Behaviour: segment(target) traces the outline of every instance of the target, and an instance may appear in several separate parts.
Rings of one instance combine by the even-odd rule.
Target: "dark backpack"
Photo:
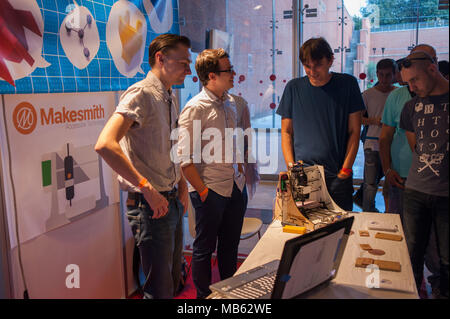
[[[369,125],[368,127],[368,125],[364,125],[361,131],[360,139],[363,144],[364,144],[367,134]]]
[[[367,134],[369,126],[370,125],[364,125],[361,131],[360,139],[363,144],[364,144]],[[368,118],[368,115],[366,110],[363,114],[363,118],[364,117]]]

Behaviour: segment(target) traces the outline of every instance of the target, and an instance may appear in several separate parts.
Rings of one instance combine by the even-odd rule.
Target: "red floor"
[[[192,256],[188,255],[184,255],[188,264],[188,274],[185,286],[179,295],[178,295],[173,299],[196,299],[196,290],[193,281],[192,277],[192,273],[190,265]],[[216,259],[213,257],[211,261],[212,267],[212,283],[220,281],[220,277]],[[136,293],[128,298],[130,299],[142,299],[142,294]],[[242,263],[238,261],[237,267],[239,268]],[[238,256],[241,257],[246,257],[244,256]]]

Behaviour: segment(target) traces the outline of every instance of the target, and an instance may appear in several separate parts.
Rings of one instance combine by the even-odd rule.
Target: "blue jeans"
[[[183,239],[182,218],[184,211],[183,206],[177,198],[171,198],[169,202],[168,212],[165,216],[158,219],[151,219],[153,212],[146,201],[142,203],[137,203],[133,206],[128,206],[127,216],[139,250],[143,272],[146,278],[143,287],[145,299],[168,299],[173,298],[180,281],[181,271],[181,262]]]
[[[391,185],[390,184],[388,195],[389,200],[388,203],[388,208],[386,211],[389,213],[395,214],[399,214],[402,222],[403,224],[403,196],[404,190],[395,186]]]
[[[217,241],[217,252],[218,266],[221,280],[231,277],[237,271],[237,262],[238,248],[245,210],[244,201],[244,197],[238,188],[235,183],[234,185],[231,197],[224,197],[209,189],[205,202],[201,202],[199,194],[195,192],[190,193],[192,204],[195,210],[196,236],[193,243],[192,271],[193,279],[197,292],[197,298],[205,298],[212,292],[209,288],[211,282],[211,257],[216,248]]]
[[[364,152],[365,159],[364,166],[364,173],[363,196],[363,205],[362,210],[365,212],[378,212],[375,206],[375,199],[378,188],[379,183],[381,179],[384,175],[383,174],[380,156],[378,151],[373,151],[370,149],[365,149]]]
[[[442,296],[448,297],[449,279],[449,198],[427,194],[410,189],[405,189],[404,194],[403,211],[405,235],[410,256],[414,275],[417,287],[419,291],[423,278],[424,255],[425,256],[430,237],[431,227],[434,227],[436,238],[436,243],[440,264],[440,292]]]
[[[432,289],[440,286],[440,268],[439,253],[437,247],[437,238],[435,232],[435,228],[433,224],[432,225],[430,233],[430,236],[424,259],[425,261],[425,265],[429,271],[430,271],[431,275],[427,277]]]
[[[436,228],[432,225],[430,233],[430,236],[424,259],[425,259],[425,264],[431,274],[427,279],[431,284],[432,288],[439,287],[440,273],[439,254],[437,250],[436,237],[434,229]],[[391,185],[389,189],[389,207],[387,211],[394,214],[399,214],[403,225],[403,194],[404,190],[395,186]],[[404,179],[404,184],[406,183],[406,179]]]
[[[331,197],[338,206],[347,211],[352,211],[353,207],[353,178],[351,177],[345,179],[341,179],[335,175],[334,176],[325,174],[325,178],[327,189]]]

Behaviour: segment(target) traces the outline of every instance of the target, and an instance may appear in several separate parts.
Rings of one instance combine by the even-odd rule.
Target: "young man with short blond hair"
[[[232,276],[237,268],[237,258],[238,248],[245,210],[245,205],[242,193],[245,181],[241,164],[238,172],[235,163],[226,161],[226,151],[227,147],[225,139],[227,129],[236,129],[236,117],[234,99],[226,92],[233,87],[235,74],[227,53],[222,49],[208,49],[200,53],[197,58],[195,67],[198,75],[204,87],[201,92],[190,100],[180,114],[179,124],[181,129],[189,134],[180,133],[178,149],[183,173],[189,183],[189,193],[195,212],[195,228],[196,234],[193,245],[192,270],[193,280],[197,290],[197,299],[206,298],[211,292],[209,288],[211,281],[211,257],[217,246],[217,254],[220,276],[222,280]],[[207,159],[211,152],[203,152],[210,143],[220,146],[214,149],[213,160]],[[200,154],[195,154],[195,147],[197,143],[201,145],[201,160],[195,160]],[[194,132],[198,122],[200,133],[197,137]],[[206,134],[209,132],[217,132],[219,136]],[[204,135],[210,136],[210,140],[204,139]]]

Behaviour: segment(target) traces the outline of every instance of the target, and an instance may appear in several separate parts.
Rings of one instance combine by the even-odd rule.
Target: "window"
[[[179,2],[180,28],[181,34],[189,36],[193,43],[192,52],[200,52],[207,47],[206,31],[213,29],[221,30],[232,35],[233,47],[231,58],[237,74],[232,92],[245,98],[249,104],[252,126],[256,128],[281,128],[281,119],[275,113],[287,82],[294,77],[305,74],[300,66],[295,70],[299,44],[312,37],[322,36],[330,43],[336,59],[331,71],[349,73],[356,77],[362,91],[374,85],[377,81],[374,69],[377,62],[383,58],[391,58],[396,60],[407,55],[412,48],[419,43],[426,43],[435,47],[439,60],[449,60],[449,50],[448,5],[439,6],[439,0],[396,0],[392,1],[374,0],[267,0],[251,1],[229,0],[184,0]],[[363,179],[364,154],[361,144],[353,169],[355,179]],[[285,168],[280,142],[277,150],[280,154],[277,173]],[[185,100],[199,88],[198,81],[195,86],[190,84],[186,86],[190,93],[184,95]],[[295,13],[293,9],[296,5],[299,9],[299,24],[295,24]],[[194,81],[196,78],[194,74],[185,81]],[[359,77],[362,72],[368,76],[363,80]],[[296,43],[292,45],[294,33]]]

